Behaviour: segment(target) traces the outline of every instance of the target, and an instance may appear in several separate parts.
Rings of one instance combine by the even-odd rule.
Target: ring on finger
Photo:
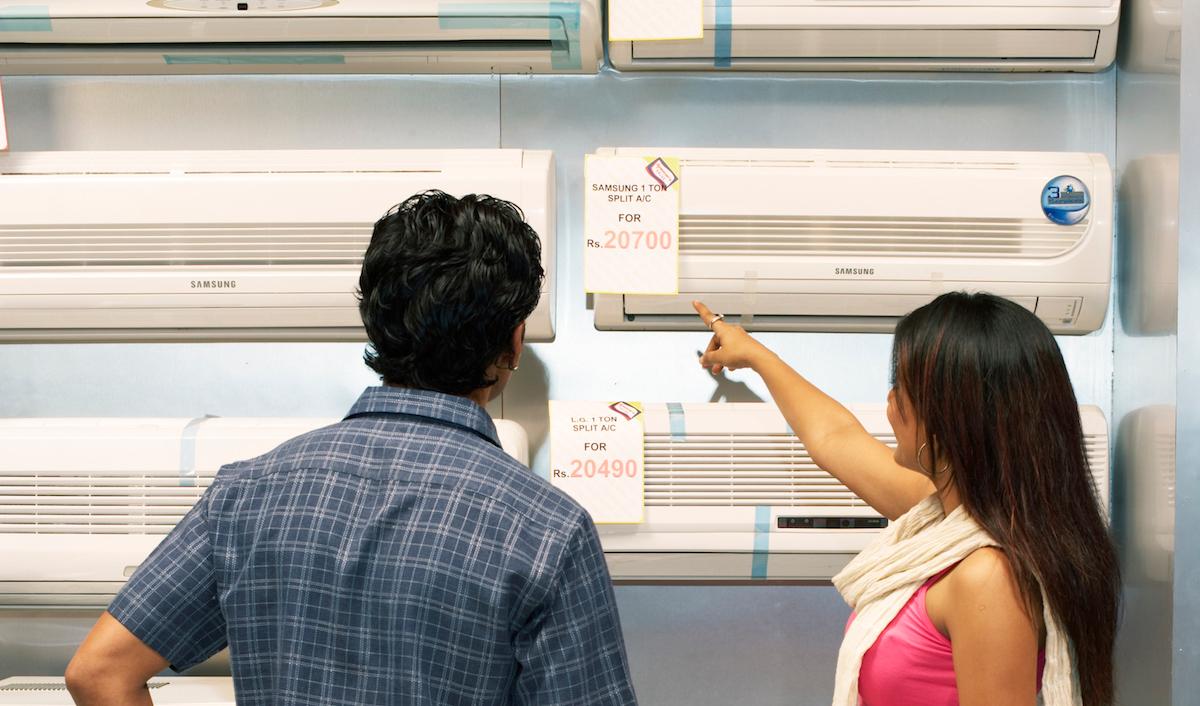
[[[725,315],[721,314],[715,314],[711,320],[707,323],[707,327],[711,330],[715,323],[725,318]]]

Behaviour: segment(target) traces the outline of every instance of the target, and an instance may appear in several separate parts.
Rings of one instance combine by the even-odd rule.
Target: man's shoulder
[[[346,419],[291,438],[265,454],[222,467],[219,477],[223,485],[251,482],[273,475],[312,470],[355,475],[379,481],[407,477],[411,482],[454,489],[467,501],[516,515],[525,525],[530,523],[555,532],[577,528],[587,513],[573,498],[554,486],[493,443],[473,433],[431,424],[400,428]]]

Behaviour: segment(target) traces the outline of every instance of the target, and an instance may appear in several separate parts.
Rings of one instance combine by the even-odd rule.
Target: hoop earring
[[[916,454],[916,461],[920,470],[930,477],[943,473],[949,469],[949,461],[942,468],[935,471],[931,471],[925,467],[921,459],[922,452],[925,450],[928,445],[927,442],[923,442]]]

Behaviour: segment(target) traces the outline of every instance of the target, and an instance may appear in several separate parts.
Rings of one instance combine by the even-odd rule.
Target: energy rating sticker
[[[641,402],[550,401],[550,481],[581,504],[597,524],[641,523],[644,515],[644,439],[643,408]]]
[[[643,41],[693,39],[702,39],[704,30],[703,21],[704,12],[703,0],[608,0],[609,39],[615,41]]]
[[[678,159],[669,157],[637,157],[588,155],[585,162],[585,290],[590,293],[619,294],[678,294],[678,232],[681,186],[681,171]]]

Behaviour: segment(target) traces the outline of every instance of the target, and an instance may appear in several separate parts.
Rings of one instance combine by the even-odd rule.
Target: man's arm
[[[152,703],[145,682],[168,665],[181,671],[205,659],[226,645],[225,620],[220,608],[208,530],[206,493],[142,564],[100,618],[71,661],[66,674],[68,688],[78,704],[144,705]]]
[[[101,616],[67,667],[65,677],[68,690],[78,706],[143,706],[153,704],[146,685],[148,680],[168,666],[167,660],[146,645],[106,611]]]
[[[544,603],[532,616],[516,637],[515,643],[520,669],[514,691],[514,705],[555,704],[559,706],[631,706],[636,704],[613,589],[598,537],[590,518],[584,515],[573,534],[553,585]]]

